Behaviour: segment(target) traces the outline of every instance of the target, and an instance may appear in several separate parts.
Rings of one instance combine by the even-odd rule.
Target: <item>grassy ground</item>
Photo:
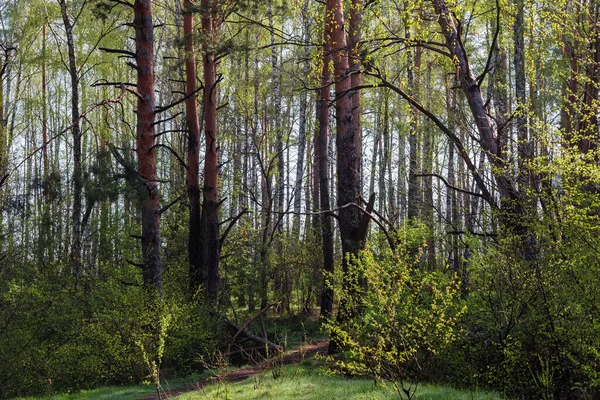
[[[327,400],[335,399],[354,400],[362,399],[371,400],[384,400],[400,398],[392,385],[375,384],[373,380],[335,376],[328,373],[323,362],[312,358],[306,358],[299,364],[285,366],[259,372],[247,379],[235,382],[206,384],[206,378],[201,388],[197,384],[198,390],[179,394],[183,390],[190,391],[202,376],[197,376],[163,382],[162,399],[193,400],[250,400],[267,399],[286,400],[290,399]],[[136,386],[106,387],[69,394],[40,397],[21,398],[16,400],[101,400],[105,399],[126,400],[138,400],[156,397],[156,387],[150,384]],[[270,324],[269,338],[276,338],[278,342],[284,343],[287,348],[297,348],[309,338],[325,338],[314,321],[297,319],[282,319]],[[449,387],[422,384],[418,386],[414,400],[499,400],[504,398],[494,393],[475,390],[460,390]],[[238,372],[243,370],[232,368]],[[205,372],[205,378],[210,373]]]
[[[360,399],[377,400],[400,399],[392,385],[383,386],[375,383],[371,380],[354,378],[350,379],[339,376],[333,376],[327,373],[321,368],[314,368],[306,362],[301,365],[288,366],[278,370],[279,376],[275,379],[273,371],[266,371],[240,382],[223,384],[216,384],[205,387],[197,391],[183,394],[174,398],[178,400],[248,400],[269,399],[286,400],[290,399],[317,400],[329,400],[333,399],[356,400]],[[418,385],[414,400],[500,400],[501,396],[490,392],[459,390],[450,387],[427,385]]]
[[[19,398],[14,400],[102,400],[106,399],[125,400],[137,400],[156,393],[156,388],[154,384],[142,384],[134,386],[126,386],[104,387],[96,389],[82,391],[75,393],[45,396],[41,397],[33,397]],[[189,386],[198,380],[198,375],[186,378],[180,378],[163,382],[163,392],[167,392]]]
[[[323,368],[311,366],[308,359],[303,364],[284,367],[276,371],[279,374],[275,380],[273,370],[265,371],[239,382],[213,384],[196,391],[185,393],[175,397],[163,395],[162,399],[193,400],[254,400],[263,399],[286,400],[296,399],[311,400],[330,400],[334,399],[355,400],[383,400],[400,399],[390,383],[385,387],[367,379],[349,378],[329,375]],[[18,400],[101,400],[105,399],[124,400],[137,400],[145,398],[156,393],[154,385],[138,385],[126,387],[107,387],[70,394],[32,398],[23,398]],[[449,387],[421,384],[417,388],[414,400],[499,400],[504,398],[495,393],[473,390],[460,390]],[[195,380],[188,378],[165,384],[163,389],[166,393],[191,384]]]

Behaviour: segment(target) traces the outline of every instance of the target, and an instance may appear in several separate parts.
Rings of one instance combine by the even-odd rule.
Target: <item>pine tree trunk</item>
[[[141,240],[143,261],[143,282],[146,287],[162,292],[162,268],[160,250],[160,227],[159,196],[157,182],[155,136],[154,122],[155,116],[155,97],[154,52],[153,47],[154,39],[151,0],[136,0],[134,4],[134,19],[136,51],[137,75],[137,90],[139,94],[137,103],[136,150],[138,161],[139,174],[144,186],[140,193],[140,199],[142,215],[142,236]]]
[[[357,235],[361,217],[360,211],[354,207],[346,207],[349,203],[359,203],[360,187],[360,155],[355,139],[356,137],[352,106],[352,98],[349,94],[351,90],[351,80],[348,75],[349,68],[348,51],[344,29],[343,1],[339,0],[327,0],[327,7],[328,11],[327,30],[332,44],[331,48],[334,67],[334,76],[336,96],[336,124],[337,176],[338,207],[346,206],[339,213],[339,225],[342,242],[343,262],[344,270],[347,270],[347,255],[356,255],[361,247],[360,239]]]
[[[217,100],[216,91],[217,80],[215,55],[211,45],[215,40],[215,24],[214,15],[217,11],[217,5],[209,0],[202,0],[202,6],[205,11],[202,15],[202,32],[207,42],[203,50],[204,88],[204,128],[206,141],[205,146],[205,154],[203,200],[201,220],[202,250],[202,262],[205,280],[205,286],[208,298],[212,301],[216,301],[218,293],[219,278],[220,244],[218,213],[219,202],[218,197],[218,149],[216,120]]]
[[[200,127],[195,93],[197,89],[196,79],[197,75],[194,44],[193,38],[194,28],[193,14],[192,12],[193,4],[192,0],[184,0],[184,15],[185,67],[186,99],[185,106],[188,139],[187,144],[187,161],[186,180],[190,211],[189,222],[188,254],[189,260],[189,295],[193,296],[205,280],[202,272],[202,262],[200,222],[201,218],[200,207],[199,160]]]

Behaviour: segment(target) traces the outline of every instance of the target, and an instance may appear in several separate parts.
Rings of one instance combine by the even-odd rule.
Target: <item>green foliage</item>
[[[110,384],[130,384],[150,380],[154,383],[159,382],[159,374],[170,377],[176,373],[190,374],[202,369],[195,359],[218,346],[219,331],[203,306],[193,303],[182,303],[182,297],[158,299],[152,297],[141,287],[125,286],[113,279],[105,280],[89,277],[81,284],[84,289],[76,290],[70,274],[64,275],[62,265],[47,266],[42,276],[33,265],[15,263],[3,270],[0,297],[0,323],[5,328],[0,331],[0,383],[3,388],[3,394],[9,397],[36,394],[52,394],[92,388]]]
[[[179,376],[186,376],[204,369],[202,358],[206,356],[212,356],[221,343],[224,336],[218,319],[211,315],[206,306],[199,302],[189,302],[179,306],[174,314],[166,339],[164,356],[165,360],[162,376],[169,376],[173,374]]]
[[[424,362],[433,358],[461,335],[461,327],[458,320],[465,311],[465,306],[458,296],[456,282],[448,281],[442,274],[425,272],[412,267],[407,256],[401,256],[388,253],[378,257],[367,251],[361,253],[359,259],[351,261],[348,275],[354,285],[339,291],[342,306],[352,311],[350,317],[327,322],[327,327],[346,352],[347,359],[337,360],[335,367],[351,374],[367,375],[379,380],[392,381],[401,396],[405,393],[410,397],[415,390],[406,385],[409,379],[417,378]],[[366,281],[366,287],[357,283]]]
[[[5,393],[13,395],[32,393],[50,393],[98,386],[108,382],[128,383],[139,379],[139,368],[134,367],[139,363],[132,350],[130,316],[108,308],[100,308],[103,298],[95,295],[106,294],[99,291],[87,298],[72,290],[72,282],[66,279],[68,287],[49,281],[11,283],[9,291],[3,291],[1,302],[4,310],[2,322],[6,328],[0,335],[0,365],[0,377]],[[119,295],[113,292],[112,296]]]
[[[600,312],[598,307],[600,296],[600,267],[596,243],[599,232],[598,215],[600,197],[596,191],[599,170],[580,154],[570,154],[566,149],[563,157],[552,164],[538,160],[540,174],[560,174],[562,181],[561,189],[548,185],[542,198],[544,205],[535,221],[527,226],[534,243],[524,258],[524,239],[507,231],[492,244],[470,240],[469,280],[468,311],[462,323],[468,327],[467,333],[444,357],[443,373],[453,380],[469,385],[492,386],[511,397],[534,398],[596,398],[600,392],[600,354],[597,347],[600,342]]]

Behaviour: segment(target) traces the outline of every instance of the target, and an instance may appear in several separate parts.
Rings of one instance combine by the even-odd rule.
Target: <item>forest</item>
[[[325,361],[332,372],[393,383],[399,398],[412,398],[415,382],[441,383],[466,388],[485,388],[515,399],[592,399],[600,397],[600,98],[600,0],[587,0],[77,0],[0,0],[0,398],[54,394],[109,385],[124,385],[201,372],[221,362],[241,363],[288,349],[285,327],[297,326],[303,337],[325,337],[329,342]]]

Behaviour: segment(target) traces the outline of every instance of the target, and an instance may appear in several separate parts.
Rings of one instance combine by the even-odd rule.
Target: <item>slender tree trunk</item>
[[[514,60],[515,90],[517,106],[516,120],[517,140],[517,161],[519,190],[524,193],[531,187],[532,183],[529,163],[533,157],[532,150],[532,145],[529,140],[528,133],[527,121],[529,110],[529,105],[526,96],[525,46],[524,31],[524,0],[516,0],[515,4],[517,11],[515,22],[513,29],[514,49]]]
[[[143,184],[143,191],[140,195],[140,199],[142,215],[142,236],[141,240],[143,261],[143,282],[146,287],[162,292],[162,268],[160,250],[160,222],[159,197],[157,181],[156,164],[155,130],[154,126],[155,114],[155,97],[154,52],[153,47],[154,39],[151,0],[136,0],[134,4],[134,19],[136,51],[138,100],[137,104],[136,149],[138,160],[139,175]]]
[[[494,175],[496,179],[500,196],[504,199],[518,199],[518,193],[506,171],[506,161],[500,150],[496,139],[497,135],[490,118],[478,82],[471,69],[468,58],[454,21],[447,7],[445,0],[432,0],[438,16],[438,22],[446,39],[446,44],[452,55],[457,61],[457,73],[460,85],[465,95],[478,130],[480,134],[481,145],[485,151],[490,162],[497,170]]]
[[[325,30],[323,52],[323,64],[321,74],[321,88],[318,94],[319,95],[316,109],[319,128],[315,150],[315,159],[318,164],[318,185],[320,200],[320,211],[331,210],[329,193],[328,160],[329,111],[329,106],[331,90],[331,75],[329,66],[331,62],[331,44],[327,30]],[[332,317],[334,296],[333,287],[327,282],[331,282],[330,277],[334,272],[333,231],[331,219],[330,215],[323,213],[321,216],[321,229],[323,256],[323,291],[321,297],[321,317],[326,319]]]
[[[46,50],[46,22],[44,21],[42,32],[42,124],[42,146],[43,168],[43,201],[41,206],[42,212],[38,257],[41,261],[45,259],[47,253],[47,260],[53,260],[52,247],[49,242],[51,225],[50,216],[50,204],[51,198],[50,194],[49,171],[48,146],[48,121],[47,98],[47,73]],[[2,102],[0,99],[0,108]]]
[[[260,252],[260,290],[261,309],[267,306],[268,302],[268,292],[269,262],[268,257],[269,237],[272,231],[271,227],[272,223],[273,193],[271,176],[263,160],[263,166],[261,183],[262,221],[262,234],[259,252]],[[262,143],[264,147],[262,158],[264,160],[269,160],[270,157],[269,146],[265,124],[263,124],[263,139]]]
[[[218,213],[219,204],[218,195],[218,149],[216,120],[217,100],[216,92],[217,86],[216,61],[213,46],[216,34],[216,12],[217,6],[216,1],[202,0],[201,4],[204,11],[202,15],[202,33],[205,39],[203,54],[204,84],[204,126],[206,142],[205,151],[203,200],[201,220],[202,248],[202,263],[204,271],[206,293],[209,299],[216,301],[218,293],[219,278],[220,244]]]
[[[67,7],[66,0],[59,0],[60,7],[67,38],[68,56],[68,67],[71,84],[71,116],[73,144],[73,197],[72,220],[72,236],[73,242],[71,252],[71,258],[77,287],[82,274],[81,245],[81,222],[82,200],[83,184],[82,161],[81,136],[79,102],[79,79],[75,53],[75,46],[73,36],[73,26],[67,12]]]
[[[47,99],[47,82],[46,59],[46,21],[43,25],[42,42],[42,138],[43,140],[42,147],[44,174],[44,198],[46,205],[49,201],[49,190],[47,182],[49,171],[48,148],[48,122]],[[2,101],[0,99],[0,108],[1,106]]]
[[[4,203],[4,197],[6,180],[8,176],[7,172],[8,158],[8,140],[7,117],[7,112],[5,111],[4,90],[4,79],[7,69],[6,65],[4,63],[8,61],[0,57],[0,202]],[[3,225],[3,211],[0,209],[0,235],[4,233]],[[0,252],[4,246],[0,244]]]
[[[578,44],[575,38],[573,43],[571,43],[566,39],[566,35],[563,35],[563,41],[568,62],[570,66],[570,71],[569,78],[565,84],[564,90],[565,94],[565,102],[561,114],[561,126],[565,133],[564,144],[569,147],[572,143],[574,133],[577,129],[576,110],[576,106],[578,99],[578,78],[579,74],[578,51]]]
[[[254,92],[253,111],[252,136],[252,152],[256,155],[252,158],[251,179],[251,188],[258,188],[258,171],[260,167],[260,148],[256,145],[259,141],[258,134],[259,117],[258,113],[259,101],[259,61],[257,56],[254,61],[253,94]],[[255,287],[258,287],[258,296],[263,298],[263,269],[265,269],[264,275],[266,279],[266,262],[263,263],[262,240],[261,236],[261,247],[259,247],[258,252],[254,251],[253,264],[254,267],[251,272],[249,282],[249,311],[254,311],[255,307]],[[262,221],[266,216],[262,208],[259,213],[258,202],[253,202],[254,212],[257,216],[254,220],[253,227],[257,232],[260,228]],[[266,206],[266,200],[261,197],[262,207]],[[266,294],[266,285],[264,290]],[[258,255],[260,258],[257,262]]]
[[[375,135],[373,145],[373,150],[371,162],[369,190],[370,194],[375,192],[375,185],[377,173],[377,166],[380,155],[379,150],[381,146],[382,135],[382,131],[380,127],[381,104],[384,101],[380,99],[380,100],[377,104],[377,109],[375,117],[375,128],[374,133]],[[381,199],[381,190],[379,196]],[[379,207],[381,210],[381,203]]]
[[[280,84],[279,67],[278,62],[277,47],[275,44],[275,36],[273,20],[272,6],[272,2],[268,2],[268,10],[271,46],[271,58],[273,89],[273,107],[272,111],[275,123],[274,127],[276,135],[277,169],[277,183],[275,211],[279,213],[284,210],[285,188],[285,166],[284,157],[283,134],[281,120],[281,107]],[[277,230],[282,230],[281,221],[274,228]],[[283,218],[278,218],[277,220],[283,221]]]
[[[379,202],[378,208],[380,213],[384,216],[386,213],[386,200],[387,194],[385,177],[385,172],[387,164],[387,133],[384,125],[385,121],[385,103],[386,101],[384,91],[382,88],[380,100],[378,106],[378,114],[376,118],[376,128],[379,132],[378,149],[377,151],[379,156],[378,182]]]
[[[350,6],[349,14],[348,45],[348,52],[351,84],[352,90],[349,94],[352,100],[352,117],[354,129],[354,144],[359,162],[359,168],[358,172],[359,178],[359,187],[362,194],[362,181],[363,177],[362,170],[362,137],[361,114],[361,97],[360,90],[354,89],[360,86],[362,81],[361,64],[361,51],[363,8],[363,0],[352,0]]]
[[[407,216],[410,223],[414,223],[419,216],[421,205],[421,192],[417,175],[419,170],[418,161],[418,140],[420,112],[415,107],[411,107],[411,116],[409,138],[409,159],[408,182],[408,193]],[[418,78],[421,61],[421,46],[416,46],[414,57],[411,49],[408,53],[408,62],[407,81],[409,93],[412,98],[418,100],[418,86],[421,82],[415,82],[415,70]],[[406,37],[410,38],[411,34],[409,25],[406,28]]]
[[[185,67],[186,96],[185,107],[188,138],[187,145],[187,162],[186,179],[190,210],[189,223],[188,255],[189,259],[189,293],[192,297],[205,280],[202,272],[201,245],[202,247],[200,224],[201,217],[200,208],[199,160],[200,127],[195,93],[197,89],[197,75],[193,35],[194,31],[193,4],[192,0],[184,0],[184,15]]]
[[[596,149],[598,141],[598,106],[600,79],[600,29],[598,23],[600,4],[597,0],[591,0],[588,7],[591,35],[589,47],[590,60],[588,60],[585,73],[586,77],[584,88],[583,107],[583,117],[580,123],[580,131],[581,137],[578,144],[580,153],[585,154]],[[590,187],[590,190],[597,190]],[[596,155],[595,159],[599,158]]]
[[[458,219],[457,198],[456,191],[447,187],[446,202],[446,231],[453,231],[457,230]],[[456,95],[456,89],[449,89],[450,85],[456,86],[456,78],[450,83],[446,82],[447,89],[446,102],[448,122],[448,127],[453,132],[456,128],[456,117],[458,109]],[[458,241],[455,235],[450,235],[449,240],[448,265],[452,270],[456,277],[460,276],[459,264]],[[454,143],[448,139],[448,162],[447,166],[448,174],[448,183],[452,186],[456,186],[457,181],[455,171],[455,164]]]
[[[387,89],[382,89],[385,91],[384,119],[383,123],[384,125],[384,131],[386,154],[387,163],[386,164],[388,181],[387,202],[387,215],[389,220],[392,221],[396,218],[397,210],[395,199],[395,194],[392,171],[393,149],[393,135],[391,135],[390,126],[390,115],[389,92]],[[386,176],[386,168],[381,172]]]
[[[433,182],[432,178],[433,168],[434,142],[433,144],[432,124],[428,120],[424,123],[423,138],[423,169],[426,176],[423,177],[423,192],[424,198],[422,212],[423,210],[423,220],[427,228],[426,248],[428,269],[434,270],[436,263],[435,240],[434,209]],[[427,93],[431,93],[432,88],[431,75],[431,64],[428,64],[427,67],[425,89]],[[432,110],[431,96],[427,96],[426,105],[427,109]]]
[[[399,129],[398,136],[398,144],[399,142],[398,151],[399,156],[398,165],[398,202],[399,212],[398,221],[400,225],[404,225],[407,213],[407,187],[406,160],[405,156],[406,150],[406,138],[403,129]]]
[[[294,190],[294,206],[293,229],[293,237],[298,239],[300,228],[299,215],[301,208],[301,199],[303,179],[304,169],[304,158],[306,147],[306,130],[307,120],[306,116],[308,101],[308,91],[302,91],[300,95],[299,120],[298,144],[295,189]],[[303,35],[303,41],[308,44],[309,38],[309,29],[310,25],[308,13],[309,1],[305,0],[302,5]],[[310,48],[305,45],[302,64],[303,77],[309,76],[309,68],[308,61],[310,57]]]

